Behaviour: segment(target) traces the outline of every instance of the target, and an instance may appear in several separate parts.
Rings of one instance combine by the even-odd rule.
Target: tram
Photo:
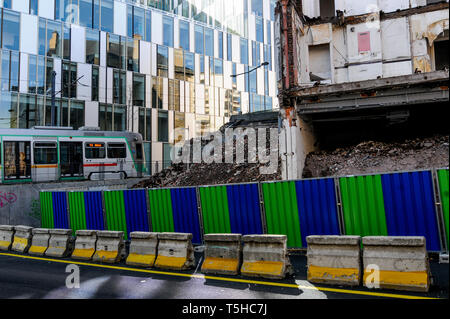
[[[75,130],[70,127],[34,127],[30,129],[0,129],[0,152],[1,156],[0,169],[1,183],[26,182],[45,182],[71,180],[99,180],[122,179],[142,176],[145,171],[145,157],[143,151],[143,140],[141,134],[129,132],[118,132],[102,131],[98,128],[85,127]]]

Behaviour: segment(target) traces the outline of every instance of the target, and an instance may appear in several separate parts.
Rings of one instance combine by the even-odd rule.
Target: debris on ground
[[[449,135],[436,135],[431,137],[407,139],[402,141],[391,142],[367,141],[361,143],[355,146],[343,148],[338,148],[328,151],[319,151],[311,153],[307,156],[303,173],[303,178],[339,176],[405,171],[449,167]]]

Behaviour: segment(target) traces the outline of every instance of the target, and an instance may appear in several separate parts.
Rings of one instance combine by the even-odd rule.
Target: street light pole
[[[256,67],[246,72],[242,72],[244,73],[229,75],[232,77],[236,77],[240,75],[248,74],[260,68],[260,67],[265,66],[269,64],[269,62],[263,62],[263,63]]]

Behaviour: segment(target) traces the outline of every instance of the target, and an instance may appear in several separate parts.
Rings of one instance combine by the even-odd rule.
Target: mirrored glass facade
[[[36,0],[20,6],[13,1],[0,1],[0,128],[24,128],[36,125],[51,125],[51,93],[55,91],[56,125],[97,126],[105,130],[141,132],[145,140],[147,161],[166,163],[170,144],[217,130],[234,114],[270,110],[278,106],[275,77],[274,59],[273,18],[274,0],[49,0],[44,7]],[[265,61],[270,64],[246,74],[241,74],[252,70]],[[184,137],[172,133],[184,131]]]

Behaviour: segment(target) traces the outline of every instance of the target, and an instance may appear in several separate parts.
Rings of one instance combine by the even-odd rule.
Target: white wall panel
[[[98,127],[99,125],[99,102],[87,101],[85,103],[85,126],[92,127]]]
[[[101,31],[100,34],[100,66],[101,66],[105,67],[107,64],[107,59],[106,50],[107,52],[106,43],[106,32]]]
[[[36,16],[25,14],[21,14],[20,38],[20,51],[23,52],[36,55],[38,52],[38,17]]]
[[[28,54],[24,53],[20,53],[20,65],[19,86],[19,92],[24,93],[28,93],[28,69],[29,71],[28,64]]]
[[[40,17],[46,18],[52,20],[54,19],[54,12],[55,8],[54,7],[55,1],[53,0],[39,0],[38,3],[38,13]]]
[[[99,102],[104,103],[106,102],[107,82],[106,73],[107,68],[105,67],[99,67]]]
[[[12,9],[16,11],[28,14],[29,12],[29,0],[13,0],[12,3]]]
[[[77,26],[72,24],[71,27],[71,61],[75,62],[84,63],[85,63],[85,29],[82,27]]]
[[[126,36],[127,36],[127,8],[126,4],[118,1],[114,1],[114,33],[119,35]]]
[[[152,43],[155,43],[161,45],[163,44],[163,19],[162,14],[152,11]]]
[[[77,86],[77,99],[82,100],[91,100],[92,75],[92,66],[93,65],[89,64],[78,63],[77,66],[77,78],[83,77],[78,81]]]

